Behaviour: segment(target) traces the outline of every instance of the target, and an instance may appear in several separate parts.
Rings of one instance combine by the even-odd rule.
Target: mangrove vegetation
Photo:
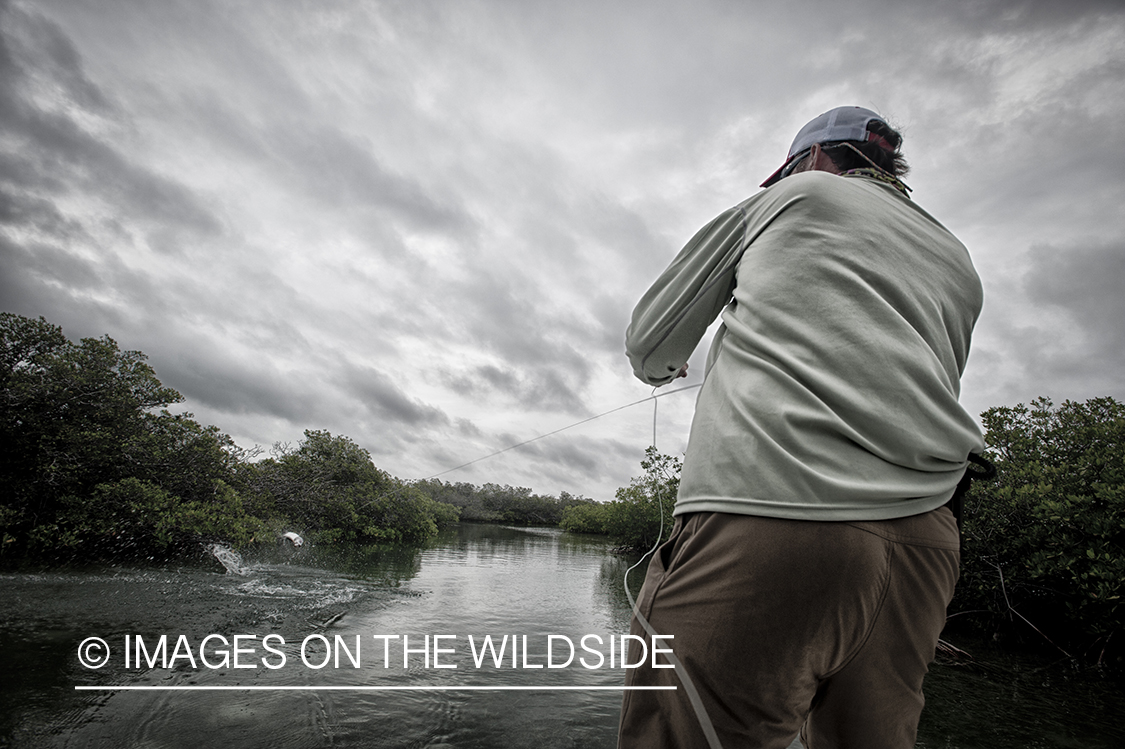
[[[1125,404],[1107,397],[1055,405],[1043,397],[1027,405],[991,408],[982,414],[987,448],[984,455],[998,470],[993,481],[974,481],[963,503],[961,575],[950,611],[950,626],[1056,653],[1063,661],[1121,671],[1125,661],[1125,503]],[[580,504],[567,509],[560,525],[569,531],[607,534],[623,547],[636,551],[650,549],[658,533],[667,538],[679,479],[680,461],[649,448],[641,468],[645,471],[606,504]]]
[[[48,322],[0,312],[0,524],[0,564],[5,566],[130,558],[164,559],[210,540],[241,547],[275,541],[284,530],[296,530],[313,543],[347,545],[423,542],[458,520],[554,526],[573,532],[605,534],[624,552],[646,550],[670,531],[681,466],[679,459],[648,448],[638,476],[606,503],[573,494],[539,495],[523,487],[401,480],[376,467],[367,451],[346,436],[308,429],[297,445],[275,444],[267,455],[238,447],[227,434],[168,408],[184,399],[177,391],[161,384],[141,351],[122,351],[109,336],[70,341],[60,328]],[[1125,405],[1111,398],[1096,398],[1083,403],[1036,400],[1029,405],[991,408],[983,414],[988,458],[998,468],[995,480],[975,483],[964,501],[961,581],[950,611],[951,626],[972,628],[995,638],[1042,646],[1073,662],[1121,669],[1125,632]]]

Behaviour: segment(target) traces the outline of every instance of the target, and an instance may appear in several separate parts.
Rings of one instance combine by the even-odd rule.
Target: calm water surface
[[[137,747],[148,749],[206,746],[245,747],[614,747],[620,691],[75,691],[75,685],[244,686],[619,686],[624,672],[609,665],[609,638],[628,632],[629,612],[621,581],[629,560],[610,554],[605,540],[547,530],[463,524],[424,549],[371,550],[343,556],[309,548],[248,559],[244,577],[200,564],[149,569],[113,568],[0,576],[0,699],[0,747]],[[929,678],[920,747],[1123,747],[1121,692],[1105,685],[1065,682],[1021,661],[983,670],[937,665]],[[200,664],[199,646],[209,634],[257,636],[242,641],[241,668]],[[339,667],[312,668],[301,662],[301,643],[312,634],[345,644],[360,669],[341,651]],[[546,668],[548,635],[566,636],[578,649],[582,638],[606,660],[599,668],[582,668],[577,656],[594,665],[600,656],[580,650],[567,668]],[[166,634],[171,662],[124,666],[124,636],[141,636],[149,647]],[[107,665],[94,671],[79,664],[78,644],[91,635],[105,639],[112,651]],[[489,656],[478,668],[468,639],[471,634],[480,654],[482,637],[491,635],[496,649],[509,636],[500,666]],[[440,641],[439,663],[457,668],[426,667],[425,636],[453,635]],[[327,656],[322,639],[312,638],[305,655],[315,666]],[[552,663],[561,664],[569,653],[560,637],[553,648]],[[204,650],[213,664],[221,661],[221,643],[215,640]],[[195,668],[175,646],[181,635],[197,661]],[[275,654],[262,649],[262,638],[272,634]],[[513,637],[521,647],[514,665],[510,654]],[[403,667],[403,635],[412,651]]]

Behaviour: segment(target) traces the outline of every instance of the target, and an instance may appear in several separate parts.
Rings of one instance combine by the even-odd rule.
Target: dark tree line
[[[296,530],[313,542],[357,544],[423,541],[458,519],[526,525],[560,525],[566,530],[607,534],[623,548],[646,549],[669,529],[679,480],[680,461],[650,449],[641,465],[644,472],[605,504],[582,497],[539,495],[524,487],[426,481],[405,483],[373,465],[369,453],[347,437],[309,429],[297,446],[276,445],[266,459],[240,449],[221,430],[167,410],[183,396],[161,384],[141,351],[121,351],[109,336],[70,342],[57,325],[0,312],[0,563],[162,555],[202,540],[222,540],[237,545],[272,541],[284,530]],[[982,414],[989,457],[999,469],[995,481],[975,484],[965,503],[961,581],[951,609],[954,618],[1005,636],[1046,643],[1077,660],[1105,663],[1121,659],[1125,602],[1125,405],[1110,397],[1056,406],[1042,398],[1027,406],[993,408]]]
[[[368,453],[346,437],[309,430],[297,447],[275,446],[273,457],[257,461],[214,426],[202,426],[188,414],[172,414],[166,407],[184,400],[178,392],[161,384],[141,351],[122,351],[109,336],[70,342],[57,325],[0,312],[0,554],[7,564],[29,559],[58,560],[157,554],[203,540],[223,540],[237,545],[273,540],[281,529],[293,529],[323,542],[419,541],[436,534],[438,526],[457,521],[457,509],[439,502],[374,466]]]
[[[1125,431],[1125,405],[1112,398],[1097,398],[1081,403],[1067,401],[1057,408],[1046,398],[1025,405],[992,408],[982,414],[988,448],[985,455],[998,468],[995,480],[975,483],[964,504],[961,576],[950,610],[950,622],[1001,639],[1044,648],[1079,663],[1109,666],[1119,674],[1125,666]],[[666,539],[679,481],[680,461],[650,449],[641,465],[644,473],[618,491],[614,500],[606,503],[579,503],[565,510],[561,526],[569,531],[607,534],[626,550],[647,551],[661,532]]]
[[[487,483],[479,487],[466,482],[449,483],[436,479],[429,479],[415,482],[417,488],[438,502],[449,504],[459,509],[461,520],[480,522],[493,522],[529,526],[559,526],[567,508],[580,505],[594,505],[593,500],[563,492],[559,496],[534,494],[530,488]]]
[[[951,611],[955,621],[965,618],[995,633],[1046,646],[1079,662],[1120,664],[1125,650],[1125,502],[1125,404],[1105,396],[1081,403],[1068,401],[1057,407],[1044,398],[1012,407],[995,407],[982,414],[988,448],[985,455],[996,464],[998,475],[994,482],[975,483],[965,503],[961,578]]]

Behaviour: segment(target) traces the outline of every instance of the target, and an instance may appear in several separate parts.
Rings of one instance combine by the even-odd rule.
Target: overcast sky
[[[781,162],[798,127],[829,107],[854,104],[879,110],[904,132],[913,197],[969,246],[987,292],[961,394],[971,413],[1047,395],[1057,402],[1125,393],[1125,8],[1121,2],[842,2],[835,0],[652,2],[163,0],[0,0],[0,309],[52,321],[73,338],[110,334],[123,349],[143,350],[163,382],[185,394],[184,408],[248,446],[298,441],[306,428],[347,435],[369,450],[378,466],[404,479],[421,478],[650,395],[623,356],[623,336],[633,304],[691,235],[717,213],[749,196]],[[509,484],[607,499],[634,474],[653,433],[653,405],[647,402],[442,476],[443,480]],[[660,399],[657,438],[663,452],[682,452],[697,390]],[[692,385],[700,378],[706,340],[693,358]]]

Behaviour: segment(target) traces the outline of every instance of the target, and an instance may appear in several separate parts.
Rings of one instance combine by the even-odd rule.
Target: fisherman
[[[948,504],[967,469],[967,456],[984,448],[975,420],[958,402],[959,384],[982,303],[982,287],[965,247],[908,195],[900,134],[874,111],[842,106],[817,117],[800,129],[784,163],[753,196],[719,215],[696,234],[639,301],[627,333],[626,348],[637,378],[658,387],[686,374],[688,358],[715,317],[723,318],[709,353],[683,466],[672,534],[651,559],[634,618],[633,633],[672,635],[677,668],[638,667],[626,673],[628,686],[677,686],[676,690],[625,691],[620,726],[619,747],[787,747],[799,732],[805,747],[913,748],[923,702],[922,687],[958,576],[960,534]]]

